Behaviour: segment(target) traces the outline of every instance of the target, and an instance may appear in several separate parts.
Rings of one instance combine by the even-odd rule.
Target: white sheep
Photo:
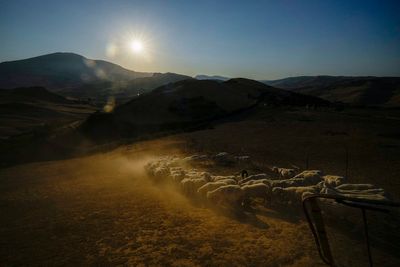
[[[255,183],[257,184],[245,185],[240,188],[242,189],[244,193],[244,197],[243,202],[246,207],[249,204],[250,200],[254,198],[262,198],[264,202],[266,205],[270,197],[270,187],[263,183]]]
[[[241,182],[238,183],[243,184],[249,181],[254,180],[260,180],[269,178],[267,174],[263,173],[258,174],[252,175],[251,175],[239,181]]]
[[[194,197],[198,189],[209,181],[204,180],[206,179],[200,178],[196,179],[184,178],[180,183],[181,189],[182,191],[185,195]]]
[[[174,182],[178,183],[182,181],[186,176],[186,172],[182,169],[181,168],[173,169],[171,167],[170,172],[170,176]]]
[[[270,185],[272,188],[277,187],[287,188],[288,187],[293,187],[308,186],[315,185],[315,184],[311,179],[307,180],[303,178],[290,178],[292,179],[280,180],[269,180],[267,181]]]
[[[180,165],[181,163],[181,159],[177,157],[172,157],[172,158],[164,160],[166,166],[171,167],[176,167]]]
[[[352,184],[352,186],[348,186],[342,187],[339,186],[335,188],[336,191],[342,194],[351,194],[356,195],[354,194],[363,195],[379,195],[385,197],[386,197],[386,193],[384,189],[375,187],[371,189],[369,184]]]
[[[225,165],[227,164],[231,164],[232,162],[232,160],[230,154],[226,152],[221,152],[217,154],[213,157],[213,158],[217,164]]]
[[[212,181],[212,176],[207,172],[200,172],[192,170],[186,174],[188,178],[193,179],[204,179],[208,182]]]
[[[232,175],[228,176],[211,176],[211,180],[214,181],[216,181],[228,179],[235,179],[236,181],[236,177]]]
[[[246,163],[250,162],[250,156],[236,156],[234,157],[235,161],[237,161],[239,163]]]
[[[205,198],[206,197],[208,192],[212,191],[222,186],[226,186],[227,184],[223,182],[218,181],[216,182],[209,182],[205,184],[199,188],[198,187],[197,193],[201,196]]]
[[[276,167],[272,167],[272,171],[278,174],[280,178],[287,179],[293,178],[296,174],[297,170],[296,169],[282,168]]]
[[[338,186],[337,185],[336,189],[343,190],[361,190],[372,189],[377,188],[374,185],[370,184],[343,184]]]
[[[182,159],[182,162],[187,163],[193,162],[196,161],[202,161],[207,159],[209,157],[206,155],[196,155],[198,154],[190,156],[189,156]]]
[[[350,197],[357,198],[372,200],[389,200],[383,188],[369,188],[372,186],[369,184],[345,184],[347,185],[341,188],[352,188],[347,190],[345,189],[330,188],[325,187],[321,189],[320,193],[323,194],[338,195],[346,197]],[[355,189],[358,185],[360,189]],[[368,188],[366,189],[363,188]]]
[[[242,201],[244,192],[239,185],[226,185],[226,186],[222,186],[214,190],[207,193],[207,198],[209,201],[218,205],[224,206],[233,207],[240,204]]]
[[[306,184],[316,184],[322,181],[323,172],[320,170],[306,170],[302,172],[293,177],[293,179],[295,179],[299,178],[303,179]]]
[[[236,180],[235,179],[231,179],[227,178],[229,179],[222,179],[217,181],[219,182],[223,182],[227,184],[228,185],[236,185],[238,184]]]
[[[319,190],[318,190],[316,186],[302,186],[300,187],[289,187],[285,188],[279,187],[274,187],[272,190],[272,200],[273,202],[277,202],[291,204],[297,205],[301,204],[304,195],[318,193]]]
[[[242,186],[246,185],[259,184],[264,184],[268,185],[272,184],[270,182],[271,180],[266,179],[263,179],[259,180],[250,180],[245,182],[241,182],[240,185]]]
[[[217,158],[225,158],[229,156],[229,153],[227,152],[221,152],[217,153],[214,157]]]
[[[154,176],[154,170],[157,166],[158,168],[159,163],[154,161],[152,162],[150,162],[145,165],[145,167],[144,167],[149,176]]]
[[[326,176],[322,176],[322,178],[324,182],[325,186],[330,187],[335,187],[340,185],[346,182],[346,178],[342,176],[330,175],[324,175]]]
[[[153,170],[153,177],[158,178],[158,180],[162,180],[169,176],[170,175],[170,171],[168,167],[161,165],[163,166],[159,166],[154,169]]]

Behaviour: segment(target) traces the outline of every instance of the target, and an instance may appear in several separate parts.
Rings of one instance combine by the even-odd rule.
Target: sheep
[[[338,191],[334,190],[333,188],[327,187],[325,187],[325,186],[321,188],[319,193],[322,194],[337,195],[338,195]]]
[[[168,167],[164,166],[159,166],[154,169],[153,170],[153,176],[154,178],[158,178],[158,180],[162,180],[169,176],[170,175],[170,171]]]
[[[205,198],[206,198],[208,192],[212,191],[222,186],[226,186],[227,184],[224,182],[216,181],[218,182],[209,182],[205,184],[199,188],[198,187],[197,193],[201,196]]]
[[[352,194],[377,194],[384,195],[385,193],[384,189],[380,188],[374,188],[374,189],[356,190],[343,190],[337,189],[337,191],[341,193]]]
[[[316,186],[302,186],[300,187],[289,187],[285,188],[279,187],[274,187],[272,190],[272,201],[276,201],[282,203],[294,204],[297,205],[301,203],[304,196],[308,194],[318,193],[318,190]]]
[[[207,172],[200,172],[192,170],[193,171],[191,171],[187,173],[187,177],[193,179],[200,179],[200,178],[204,179],[208,182],[212,181],[212,176]]]
[[[248,206],[249,202],[251,198],[262,198],[264,202],[265,206],[266,205],[268,200],[269,200],[270,194],[270,187],[266,185],[263,183],[255,183],[257,184],[245,185],[241,187],[241,188],[244,193],[244,197],[243,202],[244,206]]]
[[[375,187],[374,185],[370,184],[343,184],[338,186],[337,185],[336,189],[343,190],[359,190],[374,189]]]
[[[279,175],[280,178],[288,179],[293,178],[296,174],[297,170],[296,169],[280,168],[276,167],[272,167],[272,169],[271,170]]]
[[[186,163],[192,162],[195,161],[202,161],[207,159],[209,157],[206,155],[191,155],[193,156],[189,156],[182,159],[183,162]]]
[[[249,163],[250,161],[250,156],[235,156],[234,158],[236,162],[241,163]]]
[[[389,199],[388,197],[382,194],[372,194],[368,193],[366,194],[360,193],[358,194],[353,193],[349,194],[340,194],[346,197],[351,197],[363,199],[370,200],[384,201],[388,201]]]
[[[306,184],[316,184],[320,182],[322,180],[323,172],[319,170],[306,170],[293,177],[293,179],[302,178]]]
[[[328,175],[324,175],[326,176],[322,176],[323,182],[324,180],[324,185],[328,187],[335,187],[340,185],[346,182],[346,178],[342,176]]]
[[[260,179],[262,180],[250,180],[243,183],[240,183],[241,186],[248,185],[259,184],[263,184],[270,185],[270,181],[272,180],[264,179]]]
[[[361,189],[358,190],[354,189],[355,187],[356,189],[357,184],[348,184],[350,185],[343,188],[353,188],[353,189],[349,190],[337,189],[337,187],[335,188],[328,188],[326,187],[321,189],[320,193],[323,194],[338,195],[346,197],[360,198],[364,199],[375,200],[389,200],[384,190],[385,189],[377,188],[370,188],[370,184],[359,184]],[[362,189],[363,188],[368,188],[370,189]]]
[[[372,187],[374,188],[369,187],[372,185],[368,184],[351,184],[351,186],[345,186],[343,187],[339,186],[335,188],[335,192],[336,191],[341,194],[346,194],[351,195],[349,194],[358,195],[380,195],[386,197],[386,194],[384,189],[380,188]]]
[[[213,157],[215,158],[225,158],[229,156],[229,153],[225,152],[220,152]]]
[[[211,180],[214,181],[216,181],[228,179],[234,179],[236,180],[235,176],[231,175],[229,176],[211,176]]]
[[[195,196],[195,194],[199,188],[207,183],[208,181],[203,178],[192,179],[190,178],[184,178],[180,183],[181,189],[184,194],[188,196]]]
[[[268,175],[264,173],[260,173],[260,174],[251,175],[246,178],[241,180],[239,183],[242,184],[252,180],[256,180],[267,179],[268,177]]]
[[[218,182],[223,182],[230,185],[236,185],[238,184],[236,180],[234,179],[220,179],[222,180],[218,180]]]
[[[200,155],[198,159],[198,160],[202,161],[203,160],[207,160],[208,158],[208,156],[206,155]]]
[[[172,157],[174,158],[164,160],[166,166],[171,167],[175,167],[179,166],[181,162],[180,158],[176,157]]]
[[[283,187],[281,188],[293,187],[308,186],[315,185],[315,183],[311,180],[306,180],[302,178],[290,178],[292,179],[280,180],[270,180],[266,181],[270,184],[271,187]]]
[[[170,172],[170,176],[174,182],[178,183],[182,181],[186,176],[186,172],[184,170],[180,169],[172,169],[171,167]]]
[[[146,164],[144,168],[145,168],[146,172],[151,176],[154,176],[154,170],[157,166],[158,168],[159,163],[157,162],[150,162]]]
[[[207,193],[207,198],[209,201],[218,205],[232,207],[241,203],[243,198],[244,192],[239,185],[227,185],[226,186],[222,186],[214,190]]]
[[[150,176],[154,178],[164,178],[170,175],[170,170],[175,170],[177,169],[176,165],[174,161],[178,159],[175,157],[162,157],[158,159],[158,160],[147,163],[144,168],[149,175]]]
[[[213,158],[217,164],[224,165],[228,165],[232,163],[233,162],[229,153],[225,152],[221,152],[217,154],[216,154]]]

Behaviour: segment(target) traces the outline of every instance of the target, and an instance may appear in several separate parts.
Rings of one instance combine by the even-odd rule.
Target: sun
[[[129,46],[132,51],[133,52],[138,54],[143,52],[144,48],[143,43],[141,40],[135,39],[130,42]]]

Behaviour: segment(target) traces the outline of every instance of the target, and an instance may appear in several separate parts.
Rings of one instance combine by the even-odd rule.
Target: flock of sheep
[[[211,161],[217,164],[250,162],[250,156],[233,156],[225,152],[222,152],[210,157],[206,155],[195,155],[184,158],[173,156],[162,157],[147,164],[145,168],[149,176],[156,182],[171,182],[177,185],[183,194],[193,199],[200,200],[215,205],[230,208],[240,208],[248,206],[256,199],[262,199],[265,205],[300,205],[303,198],[309,194],[332,194],[377,200],[388,200],[385,191],[370,184],[349,184],[344,176],[326,175],[320,170],[304,170],[273,167],[266,173],[262,173],[246,176],[247,172],[242,172],[242,176],[238,174],[225,176],[213,175],[207,172],[189,168],[195,163],[206,161]]]

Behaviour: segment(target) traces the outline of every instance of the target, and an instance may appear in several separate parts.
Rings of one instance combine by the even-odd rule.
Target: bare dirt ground
[[[306,224],[289,215],[284,216],[269,209],[242,220],[194,205],[173,188],[156,186],[149,181],[142,166],[155,155],[180,154],[176,147],[182,147],[182,143],[167,138],[159,141],[146,142],[127,147],[122,147],[112,152],[87,157],[61,161],[35,163],[17,166],[0,171],[0,210],[2,219],[0,221],[0,265],[5,266],[25,265],[34,266],[124,265],[133,266],[321,266],[311,235]]]

